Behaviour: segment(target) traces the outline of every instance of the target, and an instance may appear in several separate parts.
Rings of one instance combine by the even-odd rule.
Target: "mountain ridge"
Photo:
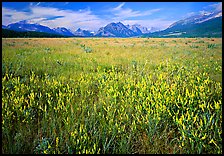
[[[6,29],[11,30],[22,32],[30,31],[47,33],[56,34],[68,37],[125,37],[123,38],[132,37],[201,37],[210,37],[208,36],[221,37],[222,35],[222,11],[218,11],[216,12],[199,14],[177,21],[172,24],[165,30],[159,31],[155,28],[151,27],[149,31],[146,27],[144,27],[139,24],[129,25],[125,25],[121,22],[113,23],[115,22],[110,23],[105,26],[98,29],[98,31],[93,34],[90,30],[84,30],[80,28],[75,31],[74,32],[64,27],[58,27],[52,29],[46,26],[41,25],[37,23],[32,23],[29,21],[25,20],[10,24],[6,26],[2,24],[2,29]]]
[[[217,11],[219,12],[215,12],[208,14],[200,14],[189,17],[178,21],[172,24],[166,29],[158,32],[150,33],[143,35],[143,37],[222,37],[222,11]]]
[[[70,37],[74,36],[74,35],[71,31],[64,27],[56,27],[58,28],[53,28],[53,30],[59,34]]]
[[[94,35],[88,30],[84,30],[80,28],[79,28],[74,32],[72,33],[76,36],[85,37],[90,37]]]
[[[109,24],[108,23],[105,27],[101,27],[96,33],[95,36],[102,37],[115,37],[113,36],[120,37],[131,37],[137,35],[137,34],[125,26],[123,23],[119,22],[115,23],[113,22]]]

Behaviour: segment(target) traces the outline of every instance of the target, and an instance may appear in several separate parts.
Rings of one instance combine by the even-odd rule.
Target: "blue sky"
[[[5,25],[23,20],[28,20],[32,22],[47,26],[51,28],[60,27],[65,27],[70,29],[74,31],[79,28],[95,31],[104,26],[112,22],[121,22],[125,24],[140,24],[148,28],[155,27],[160,29],[164,29],[173,23],[179,20],[183,19],[192,15],[199,14],[206,12],[211,12],[219,10],[222,10],[222,2],[2,2],[2,24]]]

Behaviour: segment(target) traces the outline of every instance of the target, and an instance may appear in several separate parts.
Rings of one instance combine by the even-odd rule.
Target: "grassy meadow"
[[[100,38],[32,38],[27,39],[19,38],[2,38],[2,153],[34,153],[55,154],[60,153],[64,154],[95,153],[106,154],[115,153],[119,154],[132,153],[182,153],[210,153],[222,154],[222,38]]]

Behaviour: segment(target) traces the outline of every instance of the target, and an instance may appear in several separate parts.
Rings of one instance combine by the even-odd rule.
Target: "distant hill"
[[[31,37],[40,38],[44,37],[48,38],[47,37],[51,38],[62,37],[66,37],[66,36],[55,34],[46,33],[40,32],[28,31],[24,32],[14,31],[15,30],[2,29],[2,38],[33,38]]]

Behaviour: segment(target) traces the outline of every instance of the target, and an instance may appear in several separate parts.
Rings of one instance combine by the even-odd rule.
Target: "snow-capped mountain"
[[[158,31],[160,31],[160,28],[154,27],[150,27],[152,28],[149,28],[148,32],[145,33],[151,32],[152,33]]]
[[[126,25],[129,29],[133,31],[139,35],[148,33],[153,32],[154,32],[154,27],[150,28],[150,30],[146,27],[143,26],[139,24],[136,24],[132,25]],[[152,28],[152,32],[151,30]],[[156,30],[158,30],[157,28]]]
[[[139,24],[135,24],[131,26],[134,27],[135,27],[139,29],[142,33],[143,34],[151,32],[148,28],[143,26]],[[132,30],[132,29],[131,28],[131,30]]]
[[[78,28],[75,32],[72,33],[76,36],[84,37],[88,37],[93,36],[93,32],[92,34],[91,31],[80,29],[82,28]]]
[[[138,26],[141,26],[139,25],[127,25],[125,26],[131,30],[137,34],[135,35],[141,35],[142,33],[142,32],[139,28]]]
[[[172,28],[174,27],[187,25],[192,24],[202,23],[209,20],[219,17],[223,16],[222,15],[222,11],[219,11],[215,12],[207,13],[199,14],[195,15],[182,20],[176,22],[169,26],[168,28]]]
[[[151,33],[150,33],[144,36],[149,37],[221,37],[222,35],[222,11],[215,11],[217,12],[199,14],[192,16],[182,20],[180,20],[172,24],[166,29],[162,31]]]
[[[40,32],[51,33],[55,33],[55,31],[46,26],[41,25],[36,23],[31,23],[28,21],[24,20],[16,23],[9,24],[7,27],[7,29],[18,31],[33,31]]]
[[[95,35],[95,36],[104,37],[129,37],[134,36],[137,34],[131,30],[125,26],[125,25],[120,22],[116,23],[111,23],[107,25],[106,26],[99,29]]]
[[[58,27],[53,29],[56,33],[66,36],[74,36],[74,34],[69,30],[63,27]]]
[[[148,28],[138,24],[133,25],[137,27],[141,30],[141,31],[143,34],[151,32],[148,30]]]
[[[117,36],[109,31],[104,30],[104,27],[101,27],[94,35],[94,36],[101,37],[115,37]]]

